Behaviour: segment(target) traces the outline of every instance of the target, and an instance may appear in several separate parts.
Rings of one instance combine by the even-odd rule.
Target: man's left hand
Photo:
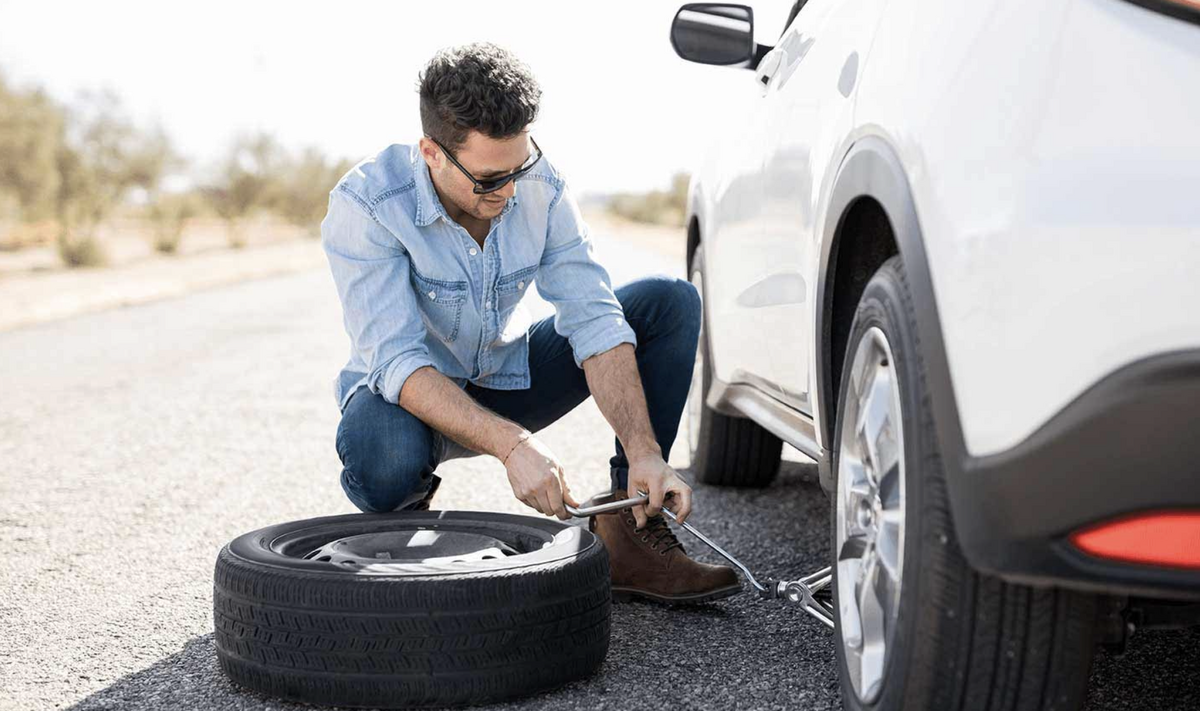
[[[667,498],[666,506],[676,515],[678,522],[683,522],[690,513],[692,505],[692,489],[658,454],[649,454],[631,460],[628,473],[628,485],[627,490],[630,497],[636,496],[636,492],[643,491],[649,494],[648,504],[631,508],[639,528],[643,528],[647,523],[648,518],[658,515]]]

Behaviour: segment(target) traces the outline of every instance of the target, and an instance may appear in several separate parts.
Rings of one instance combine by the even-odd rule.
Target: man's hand
[[[515,496],[519,500],[543,514],[557,516],[561,521],[570,518],[563,503],[578,507],[578,503],[571,495],[565,479],[565,471],[550,449],[531,435],[516,446],[505,462],[508,478]]]
[[[637,491],[648,492],[649,500],[646,505],[632,507],[638,528],[645,527],[648,518],[659,514],[666,497],[671,496],[666,505],[676,515],[678,522],[683,522],[690,513],[692,506],[692,490],[672,468],[658,454],[647,454],[631,460],[628,473],[628,493],[630,497],[636,496]]]

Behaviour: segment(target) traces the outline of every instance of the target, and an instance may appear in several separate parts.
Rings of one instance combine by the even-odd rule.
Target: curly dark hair
[[[541,90],[529,67],[505,49],[489,42],[477,42],[439,50],[419,75],[420,113],[424,133],[452,149],[461,148],[472,128],[494,139],[508,138],[516,135],[537,117]]]

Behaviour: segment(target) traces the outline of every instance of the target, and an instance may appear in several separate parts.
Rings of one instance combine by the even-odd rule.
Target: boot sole
[[[701,603],[730,597],[743,591],[742,585],[737,585],[708,592],[696,593],[685,595],[660,595],[637,589],[617,587],[612,587],[612,598],[614,602],[622,603],[634,601],[639,599],[654,602],[670,605],[684,605]]]

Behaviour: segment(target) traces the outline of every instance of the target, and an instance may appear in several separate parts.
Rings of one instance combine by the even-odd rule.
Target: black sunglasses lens
[[[483,194],[493,192],[502,188],[509,182],[519,177],[528,171],[539,161],[542,156],[540,148],[536,154],[521,168],[515,172],[499,179],[493,180],[481,180],[477,181],[473,189],[476,194]]]
[[[480,194],[493,192],[502,188],[516,176],[508,176],[498,180],[490,180],[479,181],[475,188],[475,192]]]

